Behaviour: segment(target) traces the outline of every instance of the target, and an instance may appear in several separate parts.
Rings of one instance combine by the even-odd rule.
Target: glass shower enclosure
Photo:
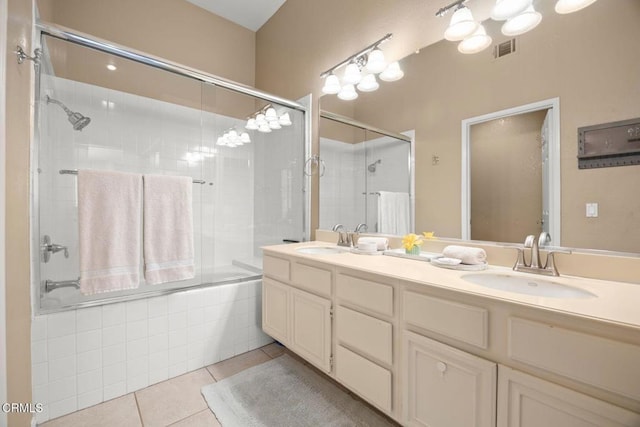
[[[261,277],[261,246],[309,239],[307,178],[302,170],[309,147],[308,105],[284,100],[183,67],[109,45],[103,45],[50,28],[41,32],[42,56],[35,96],[36,126],[33,151],[33,202],[34,278],[38,285],[33,294],[36,313],[44,313],[156,295],[194,287],[211,286],[236,280],[252,280]],[[193,179],[193,214],[196,275],[193,279],[149,286],[143,280],[137,289],[85,296],[78,289],[79,257],[77,172],[84,169],[187,176]],[[267,127],[249,125],[249,119],[265,122]]]

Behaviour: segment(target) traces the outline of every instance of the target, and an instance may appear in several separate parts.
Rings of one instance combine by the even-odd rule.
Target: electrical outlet
[[[586,217],[592,218],[597,217],[598,217],[598,203],[587,203],[586,206]]]

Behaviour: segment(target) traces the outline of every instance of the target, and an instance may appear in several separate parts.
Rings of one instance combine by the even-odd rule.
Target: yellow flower
[[[435,238],[435,234],[432,230],[431,232],[423,232],[423,234],[424,238],[429,239],[433,239]]]
[[[404,236],[402,240],[402,244],[403,246],[406,250],[410,250],[416,246],[420,246],[424,243],[423,242],[420,236],[419,236],[415,234],[411,233],[409,234]]]

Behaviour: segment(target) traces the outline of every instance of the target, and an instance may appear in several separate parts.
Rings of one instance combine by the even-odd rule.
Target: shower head
[[[369,172],[374,173],[376,172],[377,164],[381,164],[381,159],[379,159],[374,162],[370,164],[369,164],[367,168]]]
[[[59,105],[63,110],[67,113],[69,122],[72,124],[74,130],[80,131],[90,123],[91,119],[85,116],[80,113],[72,111],[68,108],[63,103],[52,98],[47,95],[46,100],[47,104],[52,103]]]

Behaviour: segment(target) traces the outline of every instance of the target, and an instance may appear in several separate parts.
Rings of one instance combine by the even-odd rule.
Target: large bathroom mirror
[[[415,129],[415,231],[433,231],[440,237],[522,242],[526,234],[534,234],[543,229],[546,206],[542,206],[542,187],[558,197],[557,204],[548,206],[549,216],[558,215],[558,224],[551,232],[552,243],[567,247],[633,253],[640,253],[640,198],[635,187],[640,178],[640,165],[578,169],[578,128],[640,117],[640,57],[635,54],[640,36],[640,3],[634,0],[619,0],[614,3],[600,1],[574,14],[562,15],[555,13],[553,2],[536,2],[536,7],[543,15],[542,23],[530,32],[515,38],[515,52],[496,58],[492,47],[476,55],[464,55],[458,52],[456,43],[444,40],[424,48],[400,61],[406,76],[402,80],[381,84],[378,91],[361,94],[356,101],[343,101],[332,95],[322,96],[320,108],[350,116],[358,120],[397,132]],[[463,121],[556,98],[559,104],[557,129],[559,165],[556,178],[545,184],[542,161],[536,153],[535,161],[522,163],[522,155],[507,156],[502,150],[498,156],[483,151],[482,144],[495,149],[491,144],[491,124],[482,129],[471,126],[469,145],[478,143],[468,162],[464,160]],[[476,235],[463,227],[468,206],[463,183],[468,177],[471,190],[482,181],[464,166],[478,160],[482,163],[482,156],[498,162],[494,167],[533,164],[541,176],[503,179],[515,198],[499,200],[495,206],[486,205],[482,208],[496,214],[490,229],[517,229],[507,236],[500,234]],[[513,225],[522,219],[519,214],[507,214],[527,193],[536,198],[535,216],[540,220],[518,228]],[[501,34],[501,22],[487,20],[484,25],[496,46],[511,39]],[[587,215],[586,207],[598,206],[597,216]],[[532,190],[532,179],[540,184],[540,190]],[[476,134],[484,137],[484,142],[474,139]],[[473,204],[468,215],[474,218]],[[540,134],[534,138],[541,142]]]

